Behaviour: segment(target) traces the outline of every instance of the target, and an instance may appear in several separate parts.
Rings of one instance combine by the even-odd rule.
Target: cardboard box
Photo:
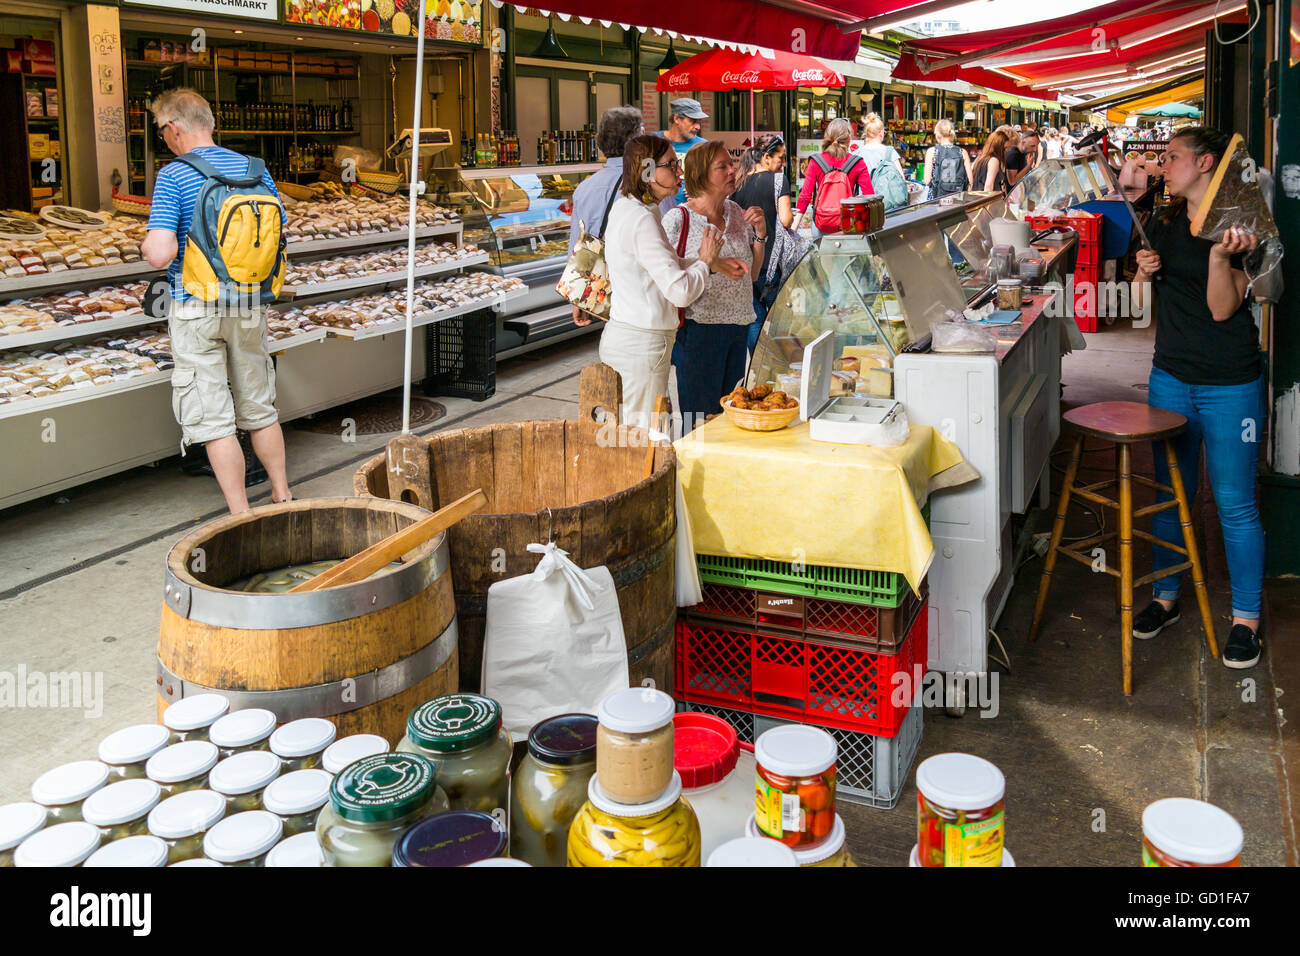
[[[25,59],[42,60],[53,62],[55,58],[55,48],[52,41],[24,38],[19,40],[19,46]]]
[[[14,74],[22,72],[23,59],[21,50],[15,49],[11,50],[5,50],[5,68],[4,72]]]
[[[57,118],[59,115],[59,94],[57,89],[51,87],[44,90],[44,100],[46,117]]]
[[[23,72],[32,75],[49,76],[53,76],[57,75],[57,66],[53,60],[38,60],[24,59],[23,64]]]
[[[143,61],[150,62],[160,62],[161,58],[161,49],[159,41],[154,39],[140,41],[140,56]]]
[[[44,99],[41,90],[25,90],[26,115],[30,118],[39,118],[44,116]]]
[[[47,158],[49,152],[50,138],[48,134],[44,133],[29,133],[28,137],[29,145],[29,157],[34,160]]]
[[[236,52],[236,66],[242,69],[257,69],[256,55],[251,51],[245,51],[241,50]]]
[[[50,139],[49,154],[50,158],[61,159],[61,141],[57,139]]]
[[[46,198],[48,199],[53,197],[55,187],[49,186],[43,187],[33,187],[31,191],[34,199]]]
[[[218,67],[227,67],[232,68],[237,65],[236,51],[228,49],[219,49],[216,53],[216,63]]]
[[[31,204],[33,212],[42,208],[54,204],[54,198],[34,198]]]

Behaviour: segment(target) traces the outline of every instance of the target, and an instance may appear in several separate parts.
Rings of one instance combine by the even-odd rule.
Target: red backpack
[[[859,153],[851,153],[841,168],[832,167],[821,154],[815,154],[812,158],[822,170],[823,176],[816,190],[814,201],[814,224],[820,232],[839,232],[841,228],[841,201],[854,195],[854,189],[848,174],[855,163],[863,159]]]

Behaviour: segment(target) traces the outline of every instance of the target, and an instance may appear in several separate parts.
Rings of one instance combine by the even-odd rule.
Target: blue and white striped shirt
[[[178,246],[177,256],[168,268],[167,274],[170,282],[174,301],[182,302],[192,298],[182,287],[181,276],[188,232],[192,221],[193,210],[205,177],[187,164],[173,161],[164,166],[158,173],[154,187],[148,229],[165,229],[176,233]],[[222,174],[235,176],[247,173],[248,157],[223,147],[213,145],[198,147],[192,153],[212,164]],[[265,171],[261,180],[278,199],[278,192],[269,171]],[[282,224],[288,223],[282,207]]]

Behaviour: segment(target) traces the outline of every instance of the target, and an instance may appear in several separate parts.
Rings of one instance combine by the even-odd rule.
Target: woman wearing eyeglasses
[[[737,188],[731,199],[743,209],[759,208],[763,214],[767,239],[761,264],[754,269],[752,285],[755,317],[747,336],[747,349],[753,351],[771,299],[780,289],[767,287],[767,276],[777,221],[787,229],[793,224],[793,209],[790,178],[785,174],[786,148],[781,135],[770,133],[759,136],[754,146],[743,153],[737,176]]]
[[[678,192],[681,181],[680,163],[670,141],[657,135],[639,135],[626,141],[620,195],[611,209],[605,235],[605,256],[611,291],[610,318],[602,333],[599,351],[601,361],[617,370],[622,378],[623,406],[620,423],[638,425],[662,424],[652,422],[655,398],[667,394],[672,352],[678,325],[677,308],[687,308],[702,295],[711,272],[739,278],[746,273],[741,262],[721,257],[722,235],[711,225],[702,230],[697,258],[680,258],[664,233],[657,204]]]

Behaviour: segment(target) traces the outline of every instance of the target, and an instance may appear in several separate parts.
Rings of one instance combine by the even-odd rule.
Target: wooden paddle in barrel
[[[293,587],[287,593],[307,592],[361,581],[388,565],[401,556],[420,546],[467,516],[483,509],[487,504],[487,498],[482,489],[477,489],[443,508],[348,558],[332,568]]]

